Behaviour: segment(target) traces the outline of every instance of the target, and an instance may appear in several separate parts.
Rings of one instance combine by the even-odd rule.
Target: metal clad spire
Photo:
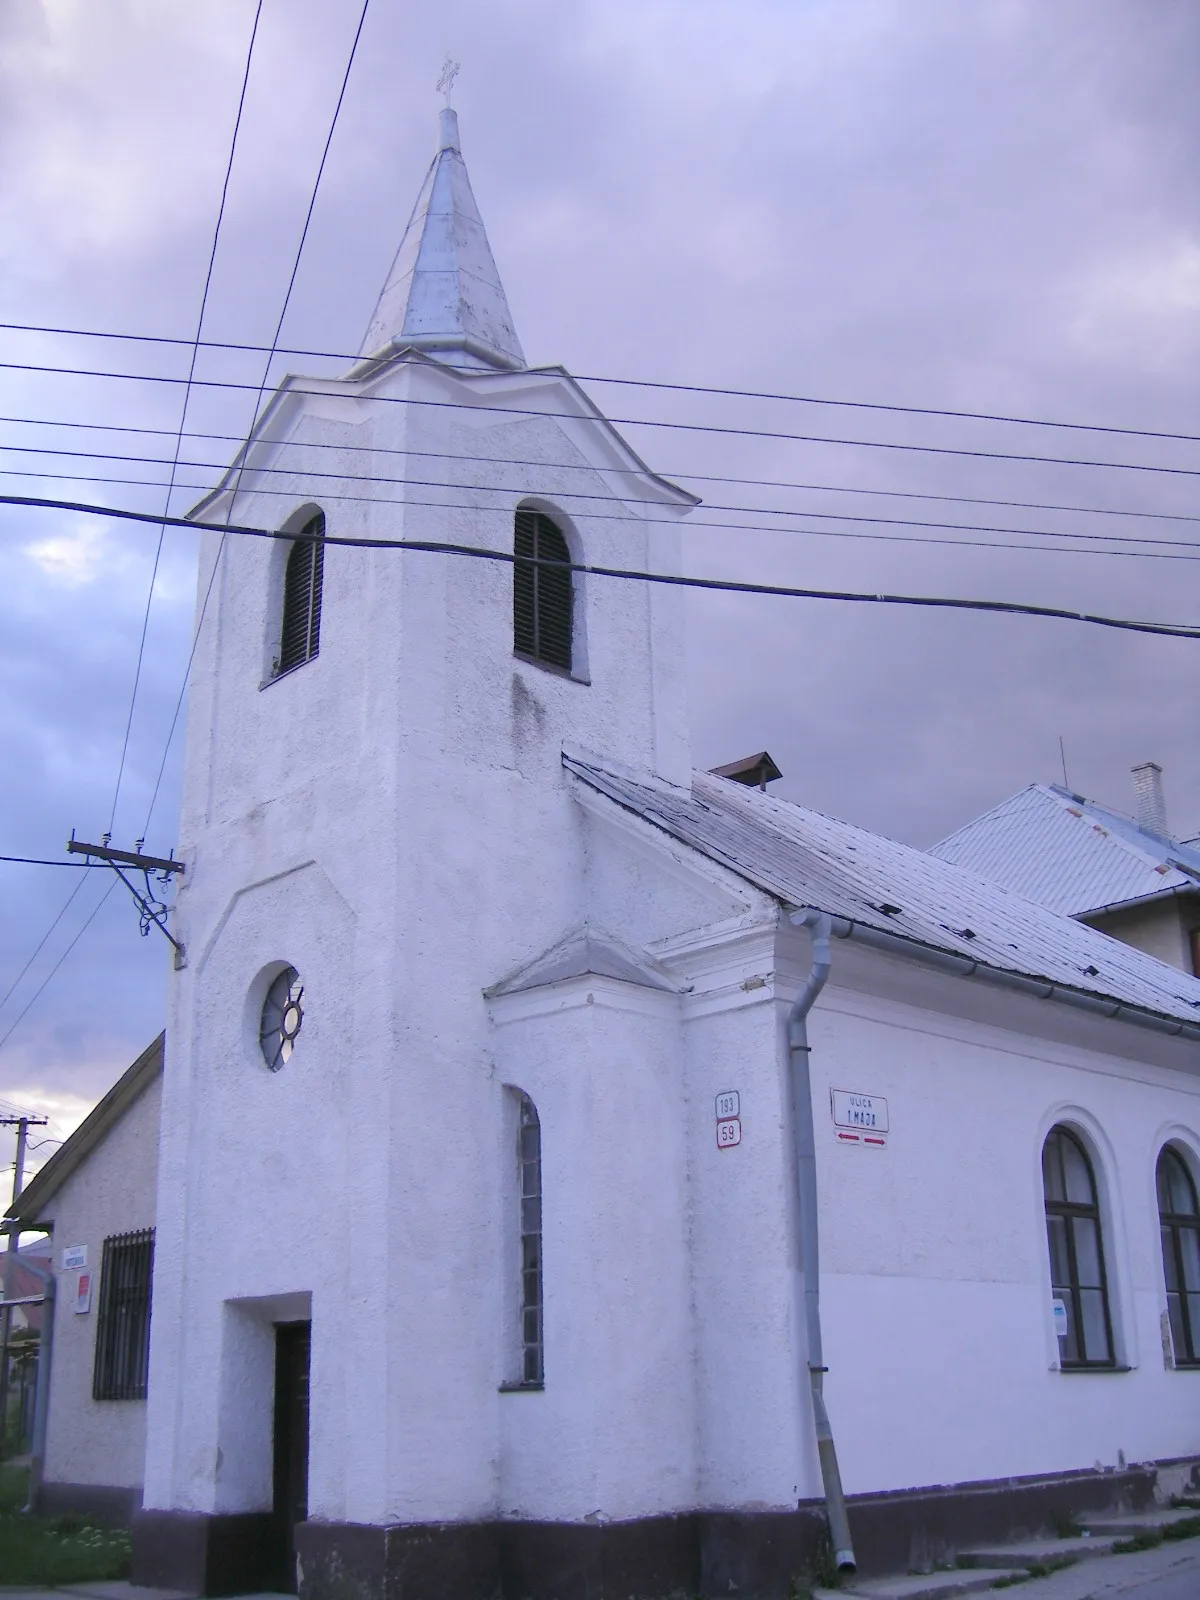
[[[439,117],[439,143],[361,347],[360,356],[371,357],[408,346],[459,356],[459,364],[505,368],[524,368],[525,361],[460,151],[457,115],[448,102],[457,66],[448,59],[438,85],[448,100]]]

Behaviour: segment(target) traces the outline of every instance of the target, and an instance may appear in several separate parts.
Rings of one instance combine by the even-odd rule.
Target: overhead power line
[[[180,457],[189,402],[200,349],[200,343],[246,98],[255,43],[264,0],[258,0],[247,49],[243,74],[228,156],[212,238],[194,337],[191,342],[190,360],[170,469],[170,478],[165,490],[164,511],[168,513]],[[108,829],[110,835],[114,826],[135,711],[156,580],[161,560],[165,531],[165,526],[159,530],[140,636],[136,663]]]
[[[956,538],[900,533],[889,534],[860,529],[743,523],[688,517],[687,522],[657,525],[677,526],[684,533],[700,529],[732,533],[768,534],[900,544],[928,545],[972,551],[1009,550],[1038,554],[1060,554],[1190,561],[1200,560],[1200,542],[1036,529],[1006,528],[855,516],[850,514],[811,512],[802,510],[742,508],[756,516],[782,516],[893,525],[1018,534],[1033,539],[1035,543],[1019,543],[1012,540]],[[382,495],[352,495],[324,489],[319,495],[324,504],[339,503],[474,511],[495,509],[472,503]],[[82,474],[0,470],[0,477],[158,488],[157,480]],[[629,524],[628,516],[590,509],[576,512],[582,518]],[[294,501],[298,498],[296,490],[256,486],[252,493]],[[489,485],[454,484],[445,487],[488,494],[516,492]],[[1062,544],[1041,543],[1054,538],[1073,542]],[[558,497],[569,501],[569,492]]]
[[[440,541],[383,539],[324,534],[320,536],[324,545],[405,553],[427,553],[457,556],[511,565],[516,563],[552,566],[591,576],[705,590],[778,597],[981,612],[1074,621],[1130,632],[1200,640],[1200,625],[1153,623],[1055,607],[1015,602],[794,587],[607,567],[585,563],[552,563],[497,550]],[[46,498],[0,495],[0,503],[59,510],[141,522],[160,520],[156,514]],[[307,537],[304,533],[282,534],[278,530],[229,523],[218,525],[223,539],[227,534],[291,542]],[[213,525],[173,516],[164,520],[171,526],[216,531]]]
[[[68,897],[17,976],[0,999],[0,1011],[5,1006],[32,966],[37,957],[60,923],[83,886],[85,879],[81,877],[76,883]]]
[[[1119,507],[1081,506],[1076,504],[974,496],[862,486],[822,484],[662,469],[657,475],[670,480],[877,497],[1075,513],[1093,516],[1128,517],[1177,522],[1200,523],[1200,515]],[[150,427],[0,415],[0,422],[32,426],[173,437],[173,430]],[[305,440],[303,449],[434,459],[462,460],[461,454],[375,445]],[[636,476],[635,469],[588,463],[538,460],[498,456],[483,458],[496,465],[526,466],[599,475]],[[1,451],[87,456],[96,459],[151,459],[14,444],[0,446]],[[244,435],[189,431],[184,436],[191,439],[245,445]],[[300,446],[294,440],[271,441],[272,447]]]
[[[610,425],[648,427],[686,433],[762,439],[783,442],[802,442],[976,459],[1094,468],[1200,478],[1200,468],[1053,456],[879,440],[849,438],[640,417],[604,417]],[[0,362],[0,369],[153,384],[183,385],[185,378],[162,374],[141,374],[107,370],[58,367],[26,363]],[[434,409],[479,411],[477,402],[439,401],[373,393],[369,396],[374,403],[425,407]],[[502,414],[507,418],[524,416],[555,420],[580,421],[579,414],[506,406]],[[253,391],[258,386],[233,380],[193,379],[193,386],[228,391]],[[327,392],[293,385],[286,392],[300,397],[327,398]]]
[[[1089,432],[1172,441],[1200,443],[1200,435],[1001,413],[857,400],[782,392],[580,373],[571,375],[578,381],[677,392],[899,414]],[[192,341],[176,337],[0,321],[0,330],[117,341],[162,346],[187,347]],[[364,359],[358,354],[306,348],[275,346],[271,353],[358,363]],[[267,347],[245,342],[205,340],[200,348],[238,353],[259,353]]]
[[[1189,541],[1119,534],[1101,534],[1053,529],[889,517],[774,506],[763,507],[702,501],[703,510],[740,515],[770,516],[978,533],[1020,535],[1033,538],[1172,548],[1195,548]],[[319,480],[499,494],[527,493],[527,483],[469,483],[459,480],[428,480],[377,473],[327,472],[305,466],[302,474],[307,481]],[[158,488],[159,480],[104,476],[94,473],[65,473],[18,468],[0,470],[0,476]],[[384,505],[444,505],[446,509],[475,509],[445,502],[383,495],[347,495],[321,490],[324,499]],[[108,460],[167,466],[162,458],[45,449],[35,453],[72,459]],[[683,530],[700,527],[741,531],[790,531],[710,520],[689,514]],[[611,494],[576,490],[560,490],[555,497],[564,501],[594,501],[612,505]],[[296,479],[299,469],[261,465],[248,469],[256,476]],[[623,506],[662,507],[661,499],[620,495]],[[576,514],[595,520],[630,520],[620,513],[581,509]],[[256,484],[252,493],[296,498],[296,489],[273,489]],[[223,462],[185,462],[192,470],[226,472]],[[209,483],[176,485],[206,495],[219,491]],[[477,464],[492,466],[491,458],[472,458]]]
[[[32,996],[0,1039],[1,1050],[60,969],[106,902],[115,887],[118,880],[114,877],[93,909]]]
[[[13,855],[0,855],[0,862],[38,865],[43,866],[71,866],[94,867],[99,863],[79,861],[68,859],[61,860],[50,858],[30,858]],[[4,1001],[0,1001],[1,1006]]]
[[[281,336],[311,223],[322,178],[345,98],[346,92],[371,0],[363,0],[360,14],[314,180],[288,283],[257,393],[246,440],[240,452],[241,462],[229,508],[231,514],[250,443],[258,426],[259,411],[269,377],[271,365]],[[222,534],[194,631],[191,649],[165,743],[142,834],[143,839],[148,833],[182,707],[198,642],[224,549],[224,534]]]

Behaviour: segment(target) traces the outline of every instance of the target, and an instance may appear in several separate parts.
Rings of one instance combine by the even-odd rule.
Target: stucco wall
[[[1102,931],[1185,972],[1192,973],[1191,930],[1200,924],[1200,900],[1188,898],[1171,899],[1109,912],[1084,919]]]
[[[104,1239],[154,1226],[161,1082],[157,1076],[47,1204],[39,1219],[53,1223],[57,1298],[47,1434],[45,1477],[48,1486],[58,1483],[140,1489],[143,1481],[146,1417],[146,1401],[94,1401],[91,1394]],[[93,1287],[90,1313],[74,1312],[77,1273],[61,1271],[63,1248],[86,1244]]]
[[[685,1507],[784,1508],[819,1492],[797,1297],[792,1136],[783,1017],[808,955],[766,896],[581,791],[560,765],[564,741],[679,781],[688,755],[679,594],[591,578],[581,590],[587,667],[572,678],[513,659],[510,568],[427,553],[328,549],[319,657],[267,685],[281,554],[263,541],[229,539],[197,654],[188,735],[177,925],[188,959],[171,980],[145,1494],[148,1506],[204,1512],[264,1509],[270,1502],[271,1322],[312,1317],[310,1516],[359,1523],[625,1517]],[[1131,1031],[1018,998],[980,1000],[967,982],[931,984],[838,953],[834,982],[812,1018],[830,1404],[851,1492],[1188,1453],[1200,1444],[1179,1400],[1195,1375],[1163,1372],[1153,1260],[1153,1142],[1168,1125],[1196,1130],[1195,1051]],[[405,507],[325,499],[330,533],[436,539],[507,551],[519,501],[592,508],[563,520],[589,561],[664,569],[679,558],[676,531],[647,523],[636,502],[661,493],[594,423],[503,413],[572,403],[554,376],[473,379],[477,411],[452,410],[458,382],[421,366],[388,379],[393,404],[334,393],[282,418],[325,472],[407,474],[422,485]],[[1111,1178],[1113,1271],[1130,1374],[1075,1376],[1049,1371],[1054,1356],[1037,1159],[1046,1127],[1063,1106],[1095,1133]],[[505,1139],[505,1084],[534,1096],[544,1130],[546,1390],[513,1395],[504,1213],[514,1154]],[[582,926],[606,929],[673,975],[671,992],[583,979],[489,1007],[483,992]],[[265,1069],[256,1037],[263,992],[282,962],[300,969],[305,1025],[293,1058],[278,1075]],[[889,1095],[896,1112],[886,1151],[835,1149],[826,1108],[829,1084]],[[742,1144],[716,1148],[714,1095],[742,1095]],[[281,499],[257,495],[252,469],[233,520],[282,525]],[[311,501],[311,481],[296,477],[296,512]],[[424,480],[460,477],[444,495]]]

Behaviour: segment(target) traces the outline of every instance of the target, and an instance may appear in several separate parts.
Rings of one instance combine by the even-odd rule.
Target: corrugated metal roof
[[[564,765],[589,786],[792,907],[810,907],[998,970],[1063,986],[1193,1024],[1200,1018],[1200,982],[1141,952],[929,854],[712,774],[694,773],[691,791],[610,769],[595,758],[564,755]]]
[[[1200,885],[1200,851],[1145,831],[1135,821],[1053,785],[1033,784],[990,810],[933,847],[929,854],[967,868],[997,884],[1059,912],[1074,915],[1170,890]]]

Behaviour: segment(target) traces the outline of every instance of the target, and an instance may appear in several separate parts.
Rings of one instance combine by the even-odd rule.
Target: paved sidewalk
[[[1168,1542],[1148,1550],[1089,1559],[1042,1578],[1023,1578],[1014,1585],[1015,1573],[1008,1573],[1003,1588],[976,1589],[971,1600],[986,1600],[1001,1593],[1015,1600],[1200,1600],[1200,1540]],[[845,1590],[814,1590],[815,1600],[851,1600],[852,1595],[868,1600],[914,1600],[938,1593],[953,1595],[959,1580],[971,1581],[972,1575],[968,1569],[952,1573],[931,1574],[929,1578],[903,1577],[851,1581]]]

